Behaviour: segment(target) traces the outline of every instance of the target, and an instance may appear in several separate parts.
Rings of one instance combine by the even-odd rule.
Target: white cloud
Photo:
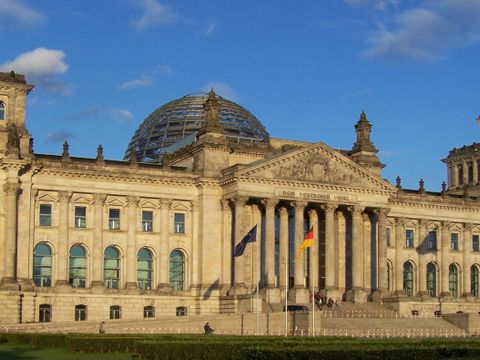
[[[382,25],[378,30],[372,33],[368,40],[371,46],[362,54],[366,57],[402,57],[418,59],[436,59],[442,57],[445,51],[452,48],[477,44],[480,40],[480,0],[439,0],[435,2],[426,2],[423,6],[407,9],[395,17],[395,28],[390,30]]]
[[[65,63],[64,59],[66,55],[63,51],[48,49],[41,47],[19,55],[12,61],[0,64],[0,71],[14,71],[26,75],[28,81],[49,91],[62,94],[69,94],[72,90],[71,86],[64,83],[59,79],[59,75],[65,74],[69,66]]]
[[[215,23],[211,23],[207,29],[203,34],[204,37],[207,37],[212,34],[216,27],[216,24]]]
[[[24,25],[33,26],[40,24],[46,20],[43,14],[27,5],[21,0],[0,0],[0,19],[0,23],[4,21],[11,20],[16,23],[19,23]]]
[[[170,76],[174,75],[174,72],[169,65],[161,64],[157,66],[157,71],[161,74],[166,76]]]
[[[238,100],[239,96],[238,93],[233,87],[226,83],[222,82],[210,82],[208,83],[202,87],[202,91],[206,92],[211,91],[212,87],[216,94],[224,98],[231,100]]]
[[[152,84],[153,82],[152,78],[148,76],[141,76],[143,77],[139,78],[125,82],[118,87],[118,90],[123,91],[135,88],[148,86]]]
[[[45,143],[63,143],[69,139],[75,138],[76,134],[70,132],[60,131],[56,131],[58,132],[53,132],[47,135],[47,137],[43,139],[44,144]]]
[[[112,109],[111,110],[111,116],[113,120],[119,123],[125,123],[130,122],[134,120],[134,116],[129,110],[118,108],[114,108]]]
[[[142,0],[135,2],[142,8],[143,12],[140,18],[134,21],[134,27],[136,31],[141,31],[160,25],[167,25],[172,24],[178,21],[179,17],[177,13],[171,8],[167,6],[161,4],[155,0]]]
[[[344,2],[350,5],[355,7],[366,6],[372,6],[377,10],[383,11],[387,11],[390,7],[397,8],[397,7],[400,2],[400,0],[344,0]]]

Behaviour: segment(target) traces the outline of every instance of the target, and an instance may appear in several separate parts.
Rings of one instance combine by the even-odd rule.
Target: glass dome
[[[160,107],[150,114],[137,129],[130,142],[124,156],[124,160],[129,160],[133,152],[137,161],[159,163],[163,154],[171,152],[194,141],[195,134],[199,131],[204,122],[204,112],[203,105],[208,95],[203,93],[190,95],[174,100]],[[240,105],[216,95],[220,108],[220,120],[225,128],[227,137],[237,142],[258,142],[267,140],[269,135],[265,128],[256,117]]]

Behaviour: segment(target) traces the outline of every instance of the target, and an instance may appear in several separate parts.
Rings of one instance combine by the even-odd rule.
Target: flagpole
[[[285,257],[285,310],[285,337],[288,337],[288,296],[289,276],[289,237],[287,232],[286,246]]]
[[[313,251],[309,251],[310,255],[311,266],[312,272],[312,319],[312,336],[314,336],[315,332],[315,302],[314,304],[315,298],[315,275],[313,257]],[[309,248],[312,249],[313,249],[313,247]]]
[[[258,244],[261,240],[262,236],[260,234],[260,241],[256,241],[256,257],[257,277],[256,296],[256,333],[257,337],[259,335],[258,330],[259,332],[259,283],[260,279],[259,268],[259,246]]]

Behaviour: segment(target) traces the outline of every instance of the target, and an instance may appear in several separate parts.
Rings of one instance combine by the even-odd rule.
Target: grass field
[[[73,353],[62,349],[44,348],[40,349],[30,345],[15,343],[7,343],[5,344],[0,344],[0,359],[5,360],[74,360],[89,360],[93,359],[104,360],[128,360],[139,358],[136,356],[133,357],[129,354],[113,353],[99,354]]]

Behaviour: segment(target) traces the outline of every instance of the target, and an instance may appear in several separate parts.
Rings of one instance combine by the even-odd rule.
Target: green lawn
[[[0,344],[0,359],[5,360],[57,360],[91,360],[92,358],[100,360],[130,360],[137,357],[133,357],[129,354],[114,353],[100,354],[73,353],[62,349],[55,349],[49,348],[39,349],[29,345],[14,343],[6,343],[4,344]]]

